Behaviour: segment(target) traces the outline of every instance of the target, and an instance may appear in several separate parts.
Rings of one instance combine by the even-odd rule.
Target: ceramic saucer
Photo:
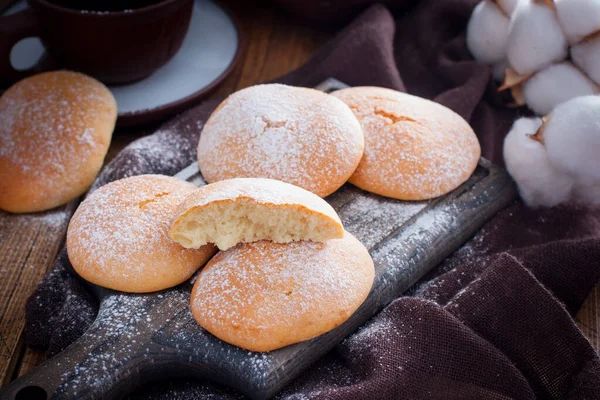
[[[213,90],[232,71],[234,66],[241,57],[242,46],[239,26],[231,15],[216,3],[210,0],[196,0],[194,6],[189,29],[180,50],[167,64],[143,80],[129,84],[114,86],[109,86],[117,101],[119,112],[117,126],[130,126],[144,124],[165,119],[196,104]],[[11,53],[11,62],[16,68],[25,69],[35,64],[43,54],[44,48],[38,38],[27,38],[16,44]],[[26,8],[26,1],[20,1],[3,14],[8,15]]]

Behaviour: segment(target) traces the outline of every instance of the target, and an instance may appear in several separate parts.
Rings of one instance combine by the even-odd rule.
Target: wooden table
[[[0,383],[4,385],[27,372],[44,360],[44,353],[29,349],[24,345],[22,336],[24,324],[25,302],[49,268],[64,239],[64,227],[46,230],[32,222],[13,218],[9,220],[0,215]],[[308,27],[274,7],[265,4],[259,11],[253,2],[225,1],[240,19],[248,47],[244,59],[211,97],[218,98],[248,86],[276,78],[303,64],[333,33],[323,28]],[[579,327],[589,339],[596,350],[600,351],[600,284],[591,294],[576,318]],[[116,155],[122,148],[143,134],[117,133],[110,148],[107,161]]]

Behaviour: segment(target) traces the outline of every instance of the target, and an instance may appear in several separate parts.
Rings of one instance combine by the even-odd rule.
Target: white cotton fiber
[[[573,62],[583,70],[591,78],[597,83],[600,84],[600,36],[595,38],[585,41],[571,47],[571,55]]]
[[[590,95],[598,93],[598,86],[570,62],[566,61],[561,63],[553,65],[537,73],[523,84],[522,91],[526,104],[537,114],[542,116],[551,112],[557,105],[576,97]]]
[[[566,201],[571,197],[572,179],[567,175],[555,169],[550,162],[543,144],[533,139],[529,135],[534,135],[543,122],[540,118],[522,118],[515,121],[511,130],[505,139],[503,150],[505,163],[508,171],[518,185],[520,195],[526,204],[532,207],[543,206],[550,207]]]
[[[515,9],[517,5],[519,2],[519,0],[495,0],[495,2],[506,15],[510,17]]]
[[[467,45],[471,53],[476,60],[491,64],[501,61],[506,57],[506,44],[508,33],[509,19],[498,7],[493,1],[485,0],[478,4],[474,9],[467,27]]]
[[[509,63],[520,75],[527,75],[542,69],[551,64],[565,59],[567,55],[567,41],[558,21],[555,11],[547,5],[530,2],[521,2],[513,14],[510,23],[506,50]]]
[[[576,98],[561,104],[554,109],[543,129],[543,140],[551,163],[557,168],[583,181],[590,182],[600,182],[600,96],[586,96]]]
[[[599,30],[600,30],[600,0],[554,0],[557,11],[558,18],[565,34],[568,40],[571,44],[575,44],[579,42],[585,37]]]

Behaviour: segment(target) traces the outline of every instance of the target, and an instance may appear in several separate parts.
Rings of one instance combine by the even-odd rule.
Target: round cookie
[[[43,211],[66,203],[84,193],[98,174],[109,146],[117,117],[117,107],[115,99],[106,87],[94,79],[82,74],[68,71],[55,71],[32,76],[13,85],[0,98],[0,209],[16,213]]]
[[[185,281],[215,253],[214,245],[204,246],[196,250],[186,250],[167,236],[175,210],[185,197],[197,189],[193,184],[171,177],[156,175],[141,175],[115,181],[104,186],[95,191],[81,203],[70,222],[67,234],[67,248],[69,259],[75,270],[80,276],[92,283],[115,290],[138,293],[158,291],[177,285]]]
[[[451,191],[468,179],[476,167],[481,153],[480,145],[472,129],[464,119],[451,110],[437,103],[414,96],[388,89],[373,87],[355,87],[334,92],[332,95],[347,103],[361,123],[365,137],[365,148],[364,155],[357,169],[349,181],[360,188],[384,196],[404,200],[423,200],[437,197]]]
[[[191,298],[191,310],[194,317],[203,328],[224,341],[245,349],[255,351],[269,351],[312,338],[327,332],[340,325],[354,313],[366,298],[372,286],[374,278],[373,262],[366,248],[347,231],[343,238],[320,242],[305,241],[282,244],[265,241],[241,244],[231,249],[220,252],[208,263],[195,282]]]
[[[276,84],[268,84],[250,87],[230,95],[213,113],[203,128],[198,147],[198,158],[200,170],[207,181],[212,182],[234,178],[268,178],[280,180],[303,188],[323,197],[332,193],[344,184],[357,167],[364,150],[364,139],[360,125],[350,109],[342,102],[335,98],[317,90]]]

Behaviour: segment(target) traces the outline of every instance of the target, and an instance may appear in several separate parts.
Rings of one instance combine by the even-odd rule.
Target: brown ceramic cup
[[[10,84],[27,76],[50,69],[63,68],[84,72],[108,84],[122,84],[145,78],[172,58],[180,48],[188,28],[193,8],[194,0],[178,0],[148,1],[148,5],[129,10],[119,11],[86,11],[63,7],[48,0],[29,0],[29,8],[17,14],[0,17],[0,77],[4,84]],[[40,37],[45,46],[47,55],[35,66],[26,70],[17,70],[11,65],[10,58],[11,48],[21,40],[30,37]]]

